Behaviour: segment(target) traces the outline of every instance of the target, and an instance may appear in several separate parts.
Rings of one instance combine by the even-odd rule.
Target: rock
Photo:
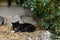
[[[38,24],[37,23],[36,20],[33,19],[33,17],[27,16],[22,16],[22,20],[26,23],[30,23],[34,25]]]
[[[0,17],[0,25],[1,25],[4,23],[4,19],[1,15]]]
[[[23,23],[23,22],[19,16],[20,15],[16,15],[14,16],[10,16],[5,18],[5,23],[6,25],[11,27],[12,26],[12,22],[20,21],[19,22],[19,23]]]
[[[46,31],[42,33],[41,38],[43,40],[51,40],[50,35],[51,37],[51,33],[48,31]]]

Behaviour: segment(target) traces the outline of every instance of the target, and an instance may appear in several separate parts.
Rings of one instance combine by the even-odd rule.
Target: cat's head
[[[19,25],[19,21],[15,22],[12,22],[14,32],[15,31],[17,31]]]
[[[12,22],[13,27],[17,27],[19,25],[19,21],[15,22]]]

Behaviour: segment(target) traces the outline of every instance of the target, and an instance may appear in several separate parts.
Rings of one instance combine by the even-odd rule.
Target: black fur
[[[15,32],[34,32],[36,29],[34,25],[28,23],[24,23],[20,24],[18,21],[14,23],[12,21],[13,29]]]

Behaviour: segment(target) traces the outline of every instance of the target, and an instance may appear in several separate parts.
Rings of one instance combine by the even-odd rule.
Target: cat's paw
[[[10,31],[13,33],[15,33],[15,31]]]

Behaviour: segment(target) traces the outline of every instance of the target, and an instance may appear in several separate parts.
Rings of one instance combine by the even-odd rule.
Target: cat
[[[12,22],[14,32],[34,32],[36,30],[35,26],[29,23],[19,23],[18,21],[16,22]]]

